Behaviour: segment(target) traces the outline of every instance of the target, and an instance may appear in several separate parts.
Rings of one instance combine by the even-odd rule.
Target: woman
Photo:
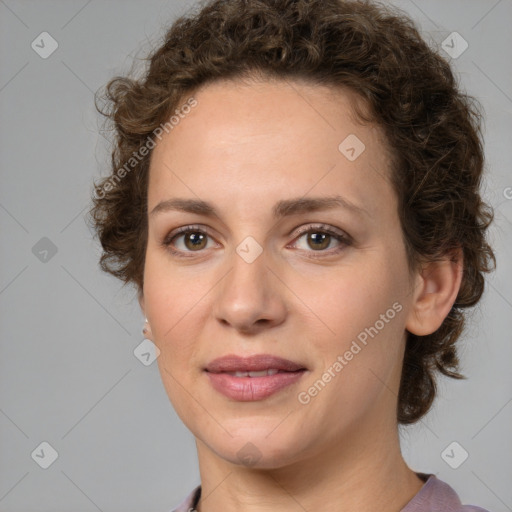
[[[413,472],[401,455],[397,426],[417,422],[429,411],[436,393],[436,372],[459,379],[456,345],[464,323],[465,309],[477,303],[484,289],[483,273],[493,269],[494,255],[485,238],[493,213],[478,194],[483,164],[478,112],[471,98],[458,91],[450,66],[423,41],[411,21],[397,10],[368,2],[328,0],[213,0],[194,14],[176,21],[150,59],[149,69],[142,78],[117,77],[107,85],[105,113],[117,131],[110,176],[97,185],[92,214],[103,249],[102,268],[136,287],[146,322],[143,333],[159,348],[158,366],[171,403],[196,440],[201,482],[175,510],[219,511],[302,510],[407,511],[483,511],[476,506],[463,506],[454,490],[434,475]]]

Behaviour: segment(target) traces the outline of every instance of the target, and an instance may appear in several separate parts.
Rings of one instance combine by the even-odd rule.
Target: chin
[[[220,457],[234,464],[259,469],[270,469],[282,467],[294,462],[304,451],[308,441],[300,437],[300,433],[288,431],[284,428],[275,426],[280,424],[274,420],[270,429],[265,421],[259,429],[253,420],[247,419],[245,425],[241,425],[239,419],[237,428],[232,425],[226,425],[229,434],[223,430],[221,435],[213,438],[210,434],[211,430],[204,436],[200,435],[201,441]]]
[[[286,446],[274,447],[267,441],[265,445],[248,441],[241,441],[240,448],[233,451],[234,442],[230,447],[223,447],[225,450],[220,451],[219,455],[233,464],[249,468],[258,469],[274,469],[286,466],[294,461],[297,456],[296,447],[290,446]]]

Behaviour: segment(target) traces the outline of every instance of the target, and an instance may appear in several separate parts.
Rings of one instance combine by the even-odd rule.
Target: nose
[[[233,251],[230,270],[217,288],[214,304],[214,313],[217,320],[226,326],[230,326],[243,333],[254,334],[261,331],[281,324],[285,320],[287,312],[282,279],[276,277],[277,272],[269,267],[265,251],[253,261],[249,262]]]

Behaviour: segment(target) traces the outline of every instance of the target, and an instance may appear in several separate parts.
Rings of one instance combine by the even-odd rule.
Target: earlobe
[[[148,339],[152,341],[152,335],[150,326],[147,318],[145,318],[145,322],[142,332],[146,339]]]
[[[145,321],[144,326],[142,330],[142,334],[144,335],[146,339],[148,339],[152,341],[152,335],[151,328],[145,313],[145,308],[144,297],[142,292],[139,292],[138,297],[139,304],[141,308],[141,310],[145,317]]]
[[[458,249],[441,260],[427,263],[423,267],[417,278],[413,302],[407,318],[406,329],[410,332],[419,336],[423,336],[433,333],[439,328],[450,311],[455,301],[461,285],[463,270],[463,257],[462,250]]]

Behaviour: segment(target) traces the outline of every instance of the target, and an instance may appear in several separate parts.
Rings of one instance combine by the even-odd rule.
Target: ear
[[[144,324],[144,328],[142,332],[144,334],[145,338],[150,340],[153,341],[152,335],[151,328],[149,324],[146,319]],[[143,315],[146,316],[145,309],[145,305],[143,291],[141,290],[138,294],[138,301],[142,311]]]
[[[426,263],[416,277],[416,285],[414,291],[414,299],[406,320],[406,329],[410,332],[419,336],[424,336],[435,332],[441,325],[453,306],[460,288],[463,271],[463,254],[460,248],[438,261]]]

